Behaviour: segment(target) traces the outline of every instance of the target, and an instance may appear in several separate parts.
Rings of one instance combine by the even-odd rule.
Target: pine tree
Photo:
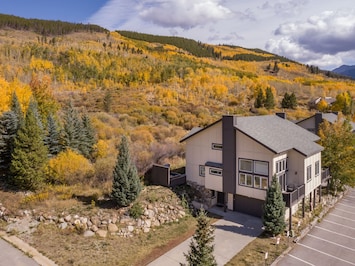
[[[66,109],[64,116],[64,122],[63,135],[62,144],[64,149],[67,148],[71,148],[72,150],[80,152],[79,148],[80,144],[80,135],[82,126],[80,118],[78,113],[74,107],[72,102],[71,101]]]
[[[9,111],[2,114],[0,118],[0,168],[3,174],[7,174],[9,170],[11,161],[11,155],[14,148],[14,140],[16,136],[18,128],[18,123],[19,123],[17,115],[13,111]]]
[[[285,219],[285,203],[283,200],[281,188],[279,183],[275,175],[273,175],[271,186],[268,188],[265,202],[263,212],[263,223],[265,227],[265,231],[270,234],[275,235],[279,234],[284,231],[286,226]]]
[[[198,212],[197,223],[197,228],[189,246],[190,248],[188,254],[184,254],[189,266],[213,266],[217,265],[216,261],[213,254],[214,248],[213,242],[214,240],[214,230],[211,226],[204,210],[202,209]]]
[[[127,139],[124,135],[121,139],[121,142],[119,146],[119,153],[117,157],[117,161],[113,173],[113,183],[111,196],[116,202],[120,206],[127,206],[137,198],[141,190],[141,185],[137,171],[136,167],[132,164],[130,156],[128,143]]]
[[[263,92],[261,88],[259,88],[258,91],[256,99],[254,103],[254,107],[257,108],[261,108],[263,105],[264,101],[264,97]]]
[[[47,161],[47,154],[48,152],[44,144],[43,139],[44,135],[40,125],[40,120],[38,116],[37,106],[33,98],[31,100],[24,121],[19,130],[14,142],[14,149],[12,155],[11,166],[10,164],[11,181],[18,189],[31,190],[36,190],[41,186],[44,180],[44,167]]]
[[[45,140],[45,145],[47,146],[48,152],[49,157],[52,157],[56,155],[61,151],[60,140],[60,133],[58,127],[58,126],[54,117],[51,113],[47,119],[47,130]]]
[[[269,86],[266,90],[266,94],[264,103],[264,107],[267,109],[271,109],[274,108],[275,105],[274,96],[270,87]]]
[[[296,96],[294,92],[292,92],[292,94],[290,96],[290,108],[292,109],[296,109],[297,105],[298,105]]]
[[[87,158],[89,158],[93,150],[93,147],[96,142],[95,137],[95,132],[93,127],[91,123],[90,117],[85,113],[82,117],[81,121],[82,123],[80,135],[80,140],[79,149],[82,155],[83,155]]]
[[[290,102],[290,95],[286,92],[284,95],[284,96],[281,103],[281,107],[284,108],[290,108],[291,103]]]
[[[14,112],[16,114],[18,121],[18,125],[17,130],[20,127],[23,122],[24,118],[24,117],[19,100],[18,99],[16,92],[13,92],[12,96],[11,97],[10,110]]]

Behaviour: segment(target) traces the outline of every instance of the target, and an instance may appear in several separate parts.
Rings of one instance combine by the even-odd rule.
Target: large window
[[[251,160],[244,159],[240,159],[239,162],[239,169],[240,171],[249,172],[253,172],[253,161]]]
[[[312,166],[310,165],[308,166],[307,167],[307,182],[311,180],[312,178]]]
[[[239,159],[239,185],[250,187],[253,187],[259,189],[267,189],[268,187],[269,163],[264,161],[260,161],[248,159]]]

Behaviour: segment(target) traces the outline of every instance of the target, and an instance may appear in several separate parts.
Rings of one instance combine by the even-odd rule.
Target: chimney
[[[236,131],[234,127],[235,120],[236,120],[234,116],[230,115],[226,115],[222,117],[222,143],[223,147],[222,152],[223,176],[223,192],[227,193],[236,194]]]
[[[284,112],[278,112],[275,114],[281,118],[286,119],[286,113]]]

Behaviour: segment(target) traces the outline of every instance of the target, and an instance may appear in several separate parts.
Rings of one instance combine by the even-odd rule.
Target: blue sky
[[[335,1],[313,0],[71,0],[0,0],[0,13],[10,14],[27,18],[33,18],[97,24],[110,30],[130,30],[147,33],[173,36],[180,36],[212,44],[230,44],[250,48],[260,48],[295,60],[307,64],[317,65],[323,69],[332,69],[344,64],[355,65],[355,0],[339,0]]]

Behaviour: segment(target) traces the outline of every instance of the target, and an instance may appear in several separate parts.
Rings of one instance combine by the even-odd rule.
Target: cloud
[[[271,10],[274,14],[279,16],[282,15],[295,15],[299,14],[302,10],[308,4],[309,0],[291,0],[287,1],[274,1],[271,3],[268,1],[264,2],[259,8],[263,10]]]
[[[285,23],[279,26],[275,31],[275,38],[269,40],[266,44],[266,49],[272,52],[303,62],[310,64],[316,64],[320,66],[328,66],[343,64],[341,57],[345,52],[355,52],[354,39],[355,41],[355,10],[341,11],[326,11],[316,16],[312,16],[302,22]]]
[[[139,15],[143,19],[163,27],[179,27],[186,30],[202,25],[204,25],[224,19],[231,15],[232,12],[227,8],[223,6],[221,0],[161,0],[154,0],[152,1],[145,1],[141,3]]]
[[[136,1],[124,0],[110,0],[93,15],[88,19],[88,23],[96,24],[106,28],[112,30],[116,28],[130,19],[134,16],[136,5]]]

